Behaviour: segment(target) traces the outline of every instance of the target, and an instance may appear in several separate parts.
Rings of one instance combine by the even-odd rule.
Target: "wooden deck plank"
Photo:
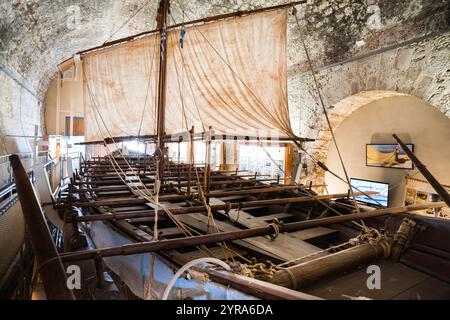
[[[223,201],[230,201],[241,200],[246,198],[246,196],[242,195],[236,195],[232,196],[221,197],[219,198]]]
[[[172,228],[166,228],[158,229],[158,233],[159,237],[164,238],[172,238],[184,236],[184,234],[179,228],[175,227],[170,227]]]
[[[450,284],[435,278],[429,278],[415,286],[405,291],[398,295],[393,298],[395,300],[450,300]]]
[[[260,217],[256,217],[242,210],[238,214],[238,211],[233,209],[229,211],[230,218],[234,221],[238,219],[237,223],[245,227],[250,228],[255,228],[265,226],[269,223],[276,218],[280,219],[289,218],[293,216],[291,213],[277,213],[264,216]],[[330,228],[322,227],[313,228],[292,232],[285,236],[290,237],[305,241],[310,240],[322,239],[331,238],[338,235],[339,231]],[[211,204],[223,204],[222,199],[215,198],[211,198]],[[225,216],[225,212],[220,210],[217,212]]]
[[[338,236],[339,235],[339,231],[334,229],[323,227],[316,227],[308,229],[291,232],[290,235],[303,240],[305,241],[322,240],[334,238]]]
[[[234,241],[234,243],[247,247],[250,246],[252,250],[267,256],[272,257],[280,261],[286,261],[298,258],[321,250],[321,249],[300,239],[297,237],[290,236],[289,234],[281,234],[274,240],[264,237],[256,237]],[[207,218],[202,214],[196,214],[180,215],[179,220],[206,233],[207,223]],[[247,226],[254,226],[252,227],[268,225],[265,222],[259,221],[257,225],[251,220],[255,218],[242,210],[239,214],[241,215],[239,219],[244,218],[247,220]],[[220,231],[233,231],[241,229],[228,223],[227,223],[216,220],[216,223]],[[211,204],[224,203],[219,199],[211,198]],[[237,217],[237,212],[233,212],[229,211],[232,218],[233,216]]]
[[[308,241],[322,239],[329,239],[338,236],[339,231],[335,229],[324,227],[316,227],[313,228],[291,232],[290,235],[305,241]],[[270,223],[276,218],[282,220],[288,218],[292,218],[294,214],[290,213],[278,213],[260,217],[256,217],[254,218],[266,223]]]
[[[379,299],[384,300],[393,299],[402,293],[426,281],[431,278],[427,274],[417,271],[400,263],[395,263],[382,260],[372,263],[379,266],[381,271],[381,290],[372,290],[368,289],[367,284],[368,275],[365,268],[355,270],[343,275],[338,274],[331,278],[303,290],[306,292],[327,299],[343,299],[347,300],[346,296],[355,297],[363,296],[372,299]]]
[[[144,204],[143,206],[137,206],[119,207],[114,207],[114,211],[116,212],[133,211],[144,210],[148,210],[148,206],[147,208]]]
[[[236,257],[240,254],[245,254],[243,251],[235,248],[232,248],[233,252],[230,251],[218,246],[214,246],[216,247],[211,247],[207,249],[212,253],[214,257],[223,260],[228,259],[232,257]],[[183,256],[189,261],[196,259],[205,257],[209,257],[210,255],[202,251],[196,250],[194,251],[179,253]]]
[[[287,261],[314,252],[321,250],[313,245],[309,246],[315,248],[306,253],[300,252],[294,248],[285,248],[279,238],[284,238],[285,235],[281,235],[274,241],[264,237],[256,237],[233,241],[237,245],[266,256],[271,257],[278,261]],[[206,217],[201,214],[190,214],[179,217],[179,220],[201,231],[206,232],[207,226]],[[216,220],[216,224],[221,232],[241,230],[243,229],[224,222]]]

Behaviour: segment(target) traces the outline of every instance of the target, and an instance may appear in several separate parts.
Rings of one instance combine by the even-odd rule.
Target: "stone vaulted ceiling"
[[[379,89],[413,93],[416,89],[418,96],[433,103],[445,113],[449,109],[450,93],[447,89],[438,89],[448,85],[450,74],[448,54],[450,15],[450,3],[446,0],[308,0],[306,4],[297,6],[301,31],[292,15],[289,19],[288,43],[289,103],[295,127],[303,134],[316,138],[321,128],[314,127],[321,114],[301,43],[301,37],[305,39],[329,106],[350,95],[361,91]],[[108,40],[112,40],[149,30],[154,28],[158,0],[0,0],[0,61],[3,73],[8,73],[7,78],[15,77],[26,90],[42,100],[59,63],[71,57],[78,51],[99,45]],[[179,23],[183,18],[179,4],[185,7],[188,18],[193,19],[235,11],[264,7],[290,2],[285,0],[172,0],[172,15]],[[16,106],[16,97],[11,86],[1,88],[0,111],[6,106],[13,111]],[[394,72],[395,84],[382,80],[386,75],[382,72]],[[432,63],[441,63],[440,69],[433,68]],[[419,62],[411,67],[411,60]],[[398,68],[398,75],[394,71],[393,66]],[[38,103],[37,107],[43,109],[43,105]],[[17,116],[8,114],[4,118]],[[30,125],[24,131],[32,130]]]
[[[54,1],[40,0],[2,0],[0,6],[0,30],[2,51],[6,51],[6,65],[24,78],[41,95],[45,92],[49,78],[55,74],[57,64],[70,57],[77,51],[101,44],[109,39],[115,39],[155,28],[155,13],[159,0],[99,0],[95,1],[83,0],[58,0]],[[449,21],[449,6],[447,1],[360,1],[308,1],[307,5],[298,6],[300,17],[305,17],[308,33],[307,39],[316,43],[310,48],[316,48],[323,55],[320,60],[331,61],[356,54],[361,50],[355,44],[362,37],[367,44],[365,51],[440,29],[448,27]],[[238,10],[245,10],[284,3],[289,1],[245,0],[179,0],[192,19]],[[295,72],[304,62],[298,51],[291,54],[291,72]],[[177,0],[172,2],[172,13],[177,20],[181,21],[182,17]],[[298,40],[295,34],[291,39],[290,45],[297,50]],[[123,25],[122,29],[113,35],[111,34]],[[138,12],[127,24],[127,20],[138,11]],[[376,18],[379,10],[381,19]],[[376,4],[371,9],[369,3]],[[291,25],[294,29],[294,22],[292,18]],[[381,24],[379,32],[377,24]]]

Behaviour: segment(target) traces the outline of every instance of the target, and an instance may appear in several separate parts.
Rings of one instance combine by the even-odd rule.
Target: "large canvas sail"
[[[165,133],[170,134],[184,132],[194,126],[196,132],[202,132],[211,127],[217,134],[238,134],[257,135],[278,134],[284,136],[292,134],[287,103],[286,39],[287,15],[285,8],[219,20],[212,22],[171,29],[168,33],[167,58],[167,77],[165,119]],[[156,120],[155,107],[156,103],[159,54],[155,56],[153,52],[158,51],[159,40],[155,34],[146,37],[86,55],[83,59],[86,82],[85,98],[86,106],[86,141],[99,140],[103,137],[153,134],[156,130]],[[104,121],[99,125],[99,114]]]
[[[253,131],[265,131],[274,129],[285,135],[291,130],[287,105],[286,42],[287,10],[276,10],[267,12],[232,18],[187,28],[183,41],[183,49],[180,44],[180,30],[169,31],[168,44],[168,78],[172,80],[168,84],[167,95],[166,132],[171,133],[182,131],[194,126],[196,131],[202,131],[210,126],[218,133],[228,133],[247,134]]]
[[[87,54],[83,58],[85,120],[86,124],[85,133],[86,141],[95,141],[102,140],[107,137],[115,137],[145,135],[153,135],[156,131],[156,117],[155,102],[157,98],[157,93],[159,65],[159,34],[152,35],[106,49]]]

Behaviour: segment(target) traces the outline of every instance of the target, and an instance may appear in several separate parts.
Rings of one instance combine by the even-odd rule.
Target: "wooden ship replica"
[[[304,300],[327,299],[419,299],[423,298],[448,299],[450,276],[449,221],[413,215],[416,210],[450,206],[449,195],[397,136],[397,141],[440,195],[442,202],[392,208],[369,208],[358,205],[354,197],[363,193],[350,187],[347,193],[321,195],[287,177],[285,182],[242,171],[238,168],[213,170],[210,163],[212,141],[289,141],[302,150],[309,140],[296,137],[290,128],[286,88],[286,34],[288,10],[301,2],[169,25],[170,5],[168,0],[160,0],[157,30],[109,43],[80,53],[83,64],[88,145],[98,144],[107,151],[104,156],[84,159],[54,196],[36,198],[33,187],[18,158],[11,156],[16,187],[31,237],[40,276],[48,299],[295,299]],[[154,153],[125,154],[118,144],[127,139],[136,139],[155,146]],[[188,161],[184,163],[167,158],[166,145],[174,142],[188,144]],[[367,268],[371,265],[381,266],[383,281],[381,290],[369,290]],[[207,147],[205,163],[200,165],[193,163],[194,141],[203,141]],[[70,287],[69,265],[81,269],[81,287]],[[277,138],[251,134],[249,129],[275,129]],[[114,86],[122,80],[131,92],[122,92]],[[129,128],[140,128],[137,134],[129,134]],[[327,171],[326,166],[318,160],[317,165]],[[234,129],[231,137],[226,129]]]

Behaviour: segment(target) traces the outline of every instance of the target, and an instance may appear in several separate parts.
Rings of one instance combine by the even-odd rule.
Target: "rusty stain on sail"
[[[264,135],[292,135],[287,102],[286,40],[287,14],[285,8],[268,12],[225,19],[203,24],[186,27],[183,50],[179,42],[180,29],[173,29],[168,34],[168,54],[166,120],[166,134],[187,131],[192,125],[199,131],[210,126],[218,133],[249,134],[257,135],[262,131]],[[145,37],[82,56],[85,79],[86,141],[100,140],[102,136],[121,136],[138,135],[142,117],[142,135],[154,134],[156,130],[155,102],[157,98],[157,85],[159,50],[159,34],[152,34]]]

